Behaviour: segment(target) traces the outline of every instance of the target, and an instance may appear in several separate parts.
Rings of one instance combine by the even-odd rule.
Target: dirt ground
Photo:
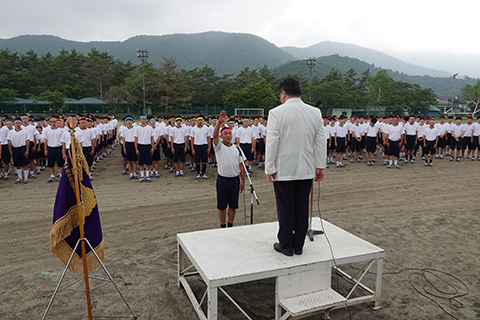
[[[379,163],[372,168],[362,163],[346,164],[345,168],[327,168],[325,181],[321,183],[320,207],[322,218],[386,250],[381,309],[374,311],[368,303],[330,312],[331,319],[455,319],[442,310],[439,306],[458,319],[480,319],[480,248],[478,237],[480,216],[479,195],[480,161],[463,160],[459,163],[435,159],[433,168],[423,166],[422,160],[413,165],[400,163],[401,169],[387,169]],[[176,178],[162,167],[159,179],[143,184],[123,176],[119,148],[97,166],[93,183],[99,206],[105,244],[105,264],[115,280],[127,283],[120,289],[139,319],[199,319],[183,289],[177,287],[176,234],[204,229],[218,228],[215,189],[216,170],[209,166],[207,170],[208,180],[197,181],[194,174],[187,169],[185,178]],[[0,319],[41,319],[49,301],[48,294],[53,292],[65,265],[49,252],[49,236],[58,182],[47,185],[45,172],[26,185],[14,185],[14,178],[0,183]],[[227,290],[254,319],[274,319],[274,280],[268,279],[248,284],[233,286]],[[438,304],[419,294],[414,288],[444,297],[448,295],[436,291],[412,269],[396,274],[389,274],[406,268],[433,268],[457,277],[468,287],[468,294],[452,301],[431,296]],[[254,168],[253,181],[261,205],[255,207],[254,223],[277,221],[273,188],[261,169]],[[46,319],[64,319],[86,314],[86,302],[83,293],[64,291],[57,296]],[[128,310],[113,286],[107,285],[92,292],[94,314],[129,315]],[[243,319],[242,314],[219,293],[219,319]],[[437,288],[445,292],[467,293],[460,282],[437,273],[451,283],[451,288],[433,275],[426,276]],[[242,195],[235,225],[244,225],[244,201]],[[201,282],[193,279],[197,296],[203,294]],[[92,275],[106,279],[102,269],[98,268]],[[313,199],[317,199],[319,185],[315,183]],[[63,284],[77,279],[69,274]],[[250,198],[248,194],[245,201],[249,214]],[[307,319],[323,319],[320,314]],[[367,275],[367,281],[373,281],[373,275]]]

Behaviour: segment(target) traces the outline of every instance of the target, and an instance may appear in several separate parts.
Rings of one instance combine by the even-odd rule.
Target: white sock
[[[398,160],[394,160],[394,164],[397,165],[398,164]]]
[[[391,160],[389,160],[389,165],[392,165],[393,161]]]
[[[140,174],[141,178],[144,178],[144,171],[142,171],[144,170],[140,171]]]
[[[150,171],[148,170],[146,170],[146,177],[150,177]]]
[[[22,179],[22,169],[16,169],[17,175],[19,179]],[[28,172],[27,175],[28,177]]]
[[[24,179],[28,179],[29,172],[28,168],[27,170],[23,170],[24,174]]]

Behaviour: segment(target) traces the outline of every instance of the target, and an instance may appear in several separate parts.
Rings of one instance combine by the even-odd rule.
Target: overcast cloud
[[[480,53],[480,43],[476,38],[478,28],[475,22],[475,15],[480,10],[480,0],[439,1],[427,0],[406,1],[370,0],[318,1],[252,0],[233,1],[225,0],[142,0],[136,1],[114,0],[0,0],[0,38],[9,38],[25,34],[52,34],[69,40],[86,41],[122,41],[137,35],[161,35],[179,33],[196,33],[210,31],[238,32],[255,34],[279,46],[307,47],[325,40],[356,44],[394,55],[437,51],[444,53]]]

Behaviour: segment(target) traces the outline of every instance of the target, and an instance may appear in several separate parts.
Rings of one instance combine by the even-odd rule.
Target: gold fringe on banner
[[[63,239],[58,245],[53,248],[50,248],[50,251],[57,257],[66,265],[73,251],[73,249]],[[71,273],[77,276],[83,276],[83,259],[76,253],[74,253],[73,257],[68,269]],[[88,272],[89,273],[96,269],[100,264],[91,250],[86,256]],[[104,243],[103,238],[101,242],[94,250],[102,261],[104,260]]]

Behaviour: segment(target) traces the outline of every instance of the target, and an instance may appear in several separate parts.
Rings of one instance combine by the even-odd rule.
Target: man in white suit
[[[286,78],[279,85],[280,100],[282,104],[269,112],[268,132],[266,142],[265,170],[268,180],[274,184],[274,188],[277,207],[277,214],[279,222],[278,242],[274,244],[274,250],[291,257],[294,252],[298,255],[302,254],[305,238],[308,228],[308,200],[313,180],[320,181],[324,179],[324,169],[326,165],[326,138],[321,113],[319,109],[306,104],[301,100],[302,90],[299,82],[292,78]]]

